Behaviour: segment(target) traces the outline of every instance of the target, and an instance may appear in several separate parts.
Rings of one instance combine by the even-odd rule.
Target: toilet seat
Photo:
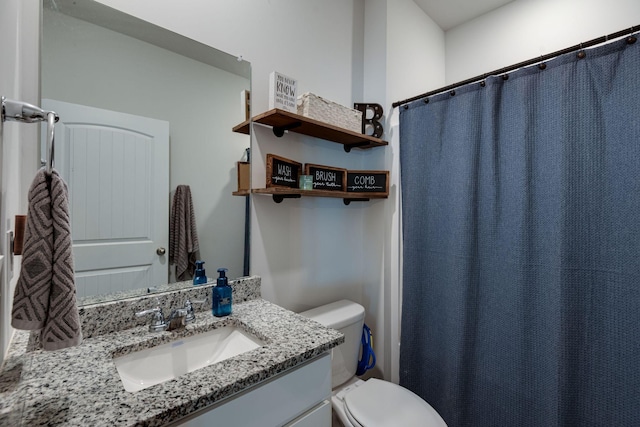
[[[371,378],[359,386],[354,388],[344,395],[344,402],[345,414],[353,425],[359,427],[377,426],[436,427],[446,427],[446,423],[430,405],[415,394],[407,389],[389,382]]]

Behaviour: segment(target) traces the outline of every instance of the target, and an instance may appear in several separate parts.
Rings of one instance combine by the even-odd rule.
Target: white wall
[[[419,8],[413,0],[389,0],[389,19],[387,57],[387,64],[388,72],[387,85],[388,97],[391,102],[399,101],[440,87],[444,84],[445,70],[444,60],[445,54],[445,34],[435,22]]]
[[[274,69],[297,79],[300,93],[310,91],[344,105],[350,105],[354,102],[375,102],[384,105],[387,119],[392,115],[391,102],[422,89],[426,83],[405,83],[401,89],[388,84],[387,74],[399,75],[409,63],[415,75],[434,76],[432,70],[441,68],[443,36],[411,0],[361,0],[301,1],[289,0],[217,2],[198,1],[183,9],[170,1],[150,1],[100,0],[104,3],[231,53],[241,55],[252,63],[253,84],[252,91],[253,114],[265,111],[268,106],[268,74]],[[262,296],[296,312],[344,297],[362,303],[367,311],[367,322],[373,329],[381,374],[388,377],[389,365],[386,361],[392,310],[383,303],[392,286],[398,287],[398,237],[397,220],[393,234],[391,224],[397,218],[398,190],[395,185],[390,199],[344,205],[340,199],[305,198],[276,204],[268,196],[253,196],[251,270],[262,277]],[[273,136],[270,129],[253,125],[252,178],[254,187],[264,187],[266,153],[272,153],[299,161],[323,164],[353,169],[389,169],[397,159],[397,147],[345,153],[340,145],[292,134],[279,139]],[[388,66],[388,42],[393,45],[396,64]],[[403,34],[413,31],[416,36],[403,41],[392,36],[397,31]],[[441,70],[436,79],[430,79],[426,86],[442,84],[443,76]],[[430,61],[426,57],[435,52],[438,60]],[[419,27],[426,22],[430,26],[425,30]],[[392,253],[390,246],[392,241],[396,244]],[[428,40],[434,33],[436,41]]]
[[[392,103],[443,85],[444,81],[444,32],[411,0],[366,0],[365,5],[364,67],[364,101],[380,103],[385,110],[384,138],[390,143],[384,150],[371,150],[364,154],[365,161],[377,168],[390,171],[390,197],[385,203],[373,205],[367,212],[368,227],[381,228],[381,232],[362,247],[367,275],[362,276],[366,284],[363,290],[362,302],[367,309],[366,324],[372,328],[377,359],[377,369],[374,375],[380,375],[392,381],[398,382],[399,362],[401,276],[401,249],[398,109],[392,109]]]
[[[360,18],[354,11],[363,0],[305,0],[301,1],[291,0],[189,0],[188,5],[170,0],[99,0],[104,4],[146,20],[234,55],[241,55],[252,64],[254,113],[265,111],[268,106],[268,74],[275,70],[298,79],[300,92],[313,91],[336,102],[349,104],[352,96],[352,83],[351,78],[354,29],[352,24]]]
[[[200,246],[200,257],[205,261],[209,276],[214,279],[216,269],[222,267],[229,268],[229,277],[242,277],[244,251],[245,199],[231,194],[237,187],[236,165],[249,145],[249,136],[231,132],[232,127],[245,120],[240,107],[240,92],[251,84],[247,79],[96,25],[45,9],[43,14],[45,29],[42,60],[42,98],[48,98],[164,120],[170,122],[170,190],[172,197],[178,184],[189,185],[192,193]],[[175,281],[175,269],[171,267],[171,281]]]
[[[13,331],[10,326],[11,304],[14,286],[18,276],[20,257],[15,257],[13,271],[9,265],[9,250],[5,241],[6,232],[14,228],[14,215],[19,214],[26,214],[26,199],[28,188],[38,166],[35,160],[37,156],[38,126],[11,122],[0,123],[1,199],[0,197],[0,255],[4,255],[3,261],[5,264],[0,275],[0,361],[4,358]],[[0,59],[0,94],[9,99],[18,100],[38,104],[38,27],[39,21],[38,2],[29,0],[9,0],[0,2]]]
[[[392,171],[392,196],[388,199],[344,206],[340,200],[311,198],[274,204],[269,197],[253,196],[252,229],[252,273],[263,276],[263,297],[297,311],[340,298],[349,298],[362,303],[368,311],[367,321],[376,333],[376,347],[382,372],[386,378],[394,377],[398,318],[394,303],[398,298],[400,269],[397,111],[390,108],[392,102],[633,25],[640,23],[638,0],[616,0],[606,3],[593,0],[520,0],[449,31],[445,34],[410,0],[241,0],[229,1],[191,0],[188,7],[171,0],[101,0],[101,2],[246,59],[252,63],[254,115],[267,109],[268,75],[274,69],[298,79],[300,92],[310,91],[347,106],[355,101],[377,102],[385,106],[387,148],[345,154],[341,146],[292,134],[277,140],[268,128],[253,126],[254,187],[264,184],[264,156],[269,152],[305,162],[312,162],[350,168],[386,168]],[[14,9],[22,2],[11,0]]]
[[[496,10],[446,32],[446,81],[450,84],[526,60],[546,54],[640,24],[640,5],[637,0],[517,0]]]
[[[102,0],[102,2],[228,52],[240,55],[252,63],[252,105],[254,115],[268,109],[268,75],[274,69],[297,79],[299,93],[310,91],[344,105],[351,105],[362,93],[362,72],[363,0],[300,1],[292,0],[213,2],[196,0],[188,9],[170,1],[142,1]],[[375,288],[381,281],[379,267],[383,248],[379,245],[383,231],[382,218],[375,216],[379,221],[372,221],[368,211],[384,201],[344,206],[340,199],[307,198],[275,204],[268,196],[253,196],[251,271],[262,276],[263,297],[298,312],[342,297],[362,302],[363,288],[370,281]],[[318,163],[354,169],[369,167],[365,152],[345,153],[340,145],[292,134],[277,139],[268,128],[254,126],[252,151],[254,188],[264,186],[265,178],[264,160],[268,152],[303,162]],[[373,247],[377,258],[366,262],[363,247]]]
[[[382,355],[381,361],[385,378],[399,382],[400,325],[402,284],[402,244],[401,225],[399,111],[391,107],[392,103],[443,86],[445,79],[444,56],[444,33],[437,24],[418,7],[413,0],[389,0],[387,6],[386,90],[385,107],[387,120],[386,127],[390,144],[385,151],[385,168],[391,171],[390,176],[392,187],[389,203],[385,204],[384,221],[385,227],[384,264],[384,280],[377,315],[377,324],[384,324],[384,348],[376,350]]]
[[[384,105],[389,148],[344,154],[340,146],[295,135],[277,139],[264,127],[254,126],[254,187],[264,184],[264,156],[268,153],[279,154],[303,162],[310,161],[342,167],[386,168],[392,171],[391,199],[344,207],[339,200],[320,199],[286,200],[278,206],[267,197],[254,196],[252,219],[252,272],[263,276],[263,296],[290,309],[299,310],[339,298],[351,298],[364,304],[367,311],[367,323],[374,328],[379,364],[385,377],[393,377],[397,371],[398,313],[400,262],[397,111],[391,110],[390,103],[469,77],[639,23],[637,0],[617,0],[615,8],[611,3],[573,0],[520,0],[444,34],[411,0],[294,1],[290,0],[215,2],[200,0],[191,2],[188,9],[168,0],[154,1],[100,0],[105,3],[249,60],[253,67],[253,97],[254,115],[267,109],[267,77],[270,71],[277,70],[298,79],[300,92],[311,91],[345,105],[354,101],[377,102]]]
[[[366,273],[364,265],[363,242],[380,232],[374,228],[367,234],[364,224],[370,205],[355,203],[345,207],[340,199],[307,198],[275,204],[269,196],[253,196],[251,271],[262,276],[262,296],[296,312],[342,298],[360,301]],[[267,76],[270,71],[277,70],[298,80],[298,93],[312,92],[343,105],[352,105],[352,93],[363,90],[352,82],[354,72],[353,56],[361,54],[362,27],[353,25],[362,19],[362,1],[334,1],[323,3],[304,1],[282,1],[271,3],[278,8],[259,8],[258,14],[268,18],[247,23],[254,36],[253,45],[261,38],[259,52],[244,55],[251,62],[253,74],[254,114],[267,109]],[[254,125],[252,147],[252,185],[257,188],[265,186],[265,159],[268,152],[304,163],[314,163],[360,170],[365,163],[361,152],[345,153],[340,145],[291,133],[277,139],[268,128]],[[276,29],[277,23],[286,25]]]
[[[192,2],[189,8],[180,7],[170,0],[151,1],[99,0],[104,3],[233,54],[241,55],[252,63],[253,84],[252,91],[253,114],[267,110],[268,74],[276,70],[298,79],[299,93],[310,91],[344,105],[360,102],[378,102],[385,108],[387,148],[344,153],[341,146],[293,134],[277,139],[267,127],[253,127],[252,178],[254,187],[264,186],[265,176],[264,160],[268,152],[303,162],[310,162],[348,168],[387,169],[392,171],[390,199],[344,206],[339,199],[310,198],[274,204],[269,196],[253,196],[251,273],[262,275],[263,297],[298,312],[343,297],[362,303],[367,311],[367,322],[376,334],[379,374],[389,378],[398,368],[394,366],[391,341],[398,342],[399,249],[398,127],[393,128],[391,102],[444,84],[444,37],[442,31],[410,0],[297,1],[293,0],[214,2],[203,0]]]

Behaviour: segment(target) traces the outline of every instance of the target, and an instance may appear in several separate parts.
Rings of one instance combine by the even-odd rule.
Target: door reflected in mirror
[[[246,119],[240,96],[250,89],[250,63],[89,0],[44,0],[43,5],[41,60],[41,98],[55,111],[60,110],[61,122],[56,131],[56,166],[69,186],[78,300],[88,302],[128,296],[130,291],[145,292],[176,281],[174,265],[169,266],[169,213],[176,188],[180,185],[189,185],[199,247],[197,258],[205,261],[209,278],[215,279],[215,270],[220,267],[228,268],[230,278],[249,274],[245,243],[247,197],[232,196],[237,186],[236,163],[244,159],[250,141],[248,136],[232,132],[232,127]],[[140,129],[136,119],[166,124],[168,143],[166,154],[148,130]],[[112,116],[131,120],[131,125],[107,123]],[[83,119],[89,113],[93,114],[91,119]]]

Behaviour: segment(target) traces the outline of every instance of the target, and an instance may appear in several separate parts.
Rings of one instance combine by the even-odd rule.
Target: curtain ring
[[[486,86],[486,82],[487,81],[483,80],[480,82],[480,86],[482,87],[485,87]]]
[[[424,103],[427,104],[429,103],[429,98],[428,97],[424,99]]]
[[[451,90],[450,93],[451,96],[455,96],[456,93],[455,90]]]
[[[547,65],[546,64],[543,60],[543,56],[541,54],[540,59],[540,63],[538,64],[538,68],[541,70],[545,70]]]
[[[637,41],[637,37],[635,35],[631,34],[632,35],[629,35],[626,39],[627,44],[633,44]],[[632,33],[634,31],[633,27],[631,27],[630,32]]]
[[[583,43],[580,43],[579,47],[580,51],[578,52],[577,57],[580,59],[584,59],[586,56],[586,54],[583,49]]]
[[[406,111],[409,107],[406,103],[403,107]]]

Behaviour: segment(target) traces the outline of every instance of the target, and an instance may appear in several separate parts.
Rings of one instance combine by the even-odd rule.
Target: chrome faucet
[[[188,313],[186,309],[182,308],[180,309],[174,309],[166,320],[167,325],[166,330],[169,331],[185,328],[184,327],[186,324],[186,319]]]
[[[185,308],[174,309],[166,319],[159,305],[154,308],[149,309],[134,313],[136,317],[141,317],[149,314],[153,315],[149,328],[149,331],[153,332],[170,331],[184,328],[187,322],[195,320],[195,316],[190,302],[188,300],[185,304]]]

